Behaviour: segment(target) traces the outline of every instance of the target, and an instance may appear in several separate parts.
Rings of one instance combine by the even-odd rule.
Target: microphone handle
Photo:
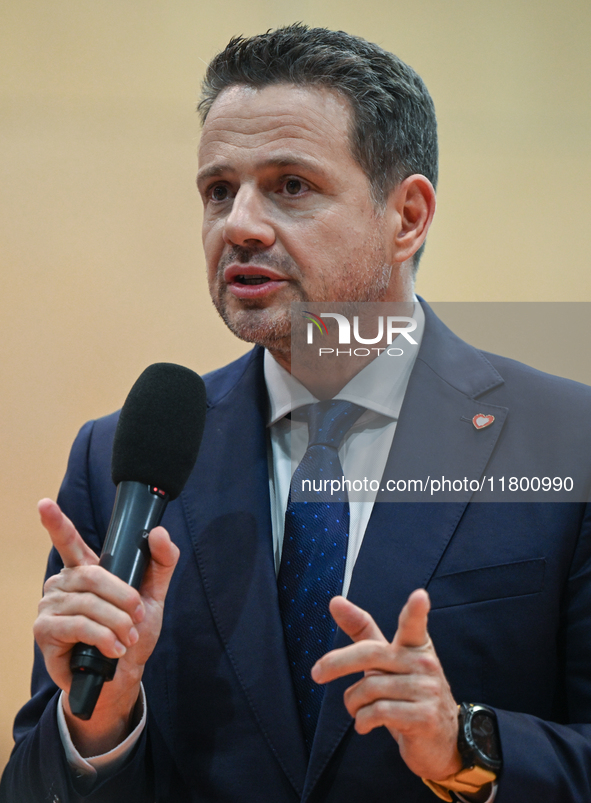
[[[117,487],[115,502],[99,563],[103,567],[138,590],[150,558],[148,539],[149,531],[159,525],[169,499],[168,494],[161,489],[136,481],[122,481]],[[79,642],[73,649],[70,661],[70,668],[73,674],[69,697],[69,702],[72,713],[81,720],[88,720],[92,715],[104,682],[112,680],[119,660],[104,656],[96,647]]]

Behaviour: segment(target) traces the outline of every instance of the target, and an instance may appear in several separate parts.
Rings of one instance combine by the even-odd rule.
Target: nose
[[[265,200],[257,188],[247,185],[241,185],[232,203],[232,207],[225,221],[223,234],[224,240],[227,244],[254,248],[271,247],[275,241],[275,232],[265,208]]]

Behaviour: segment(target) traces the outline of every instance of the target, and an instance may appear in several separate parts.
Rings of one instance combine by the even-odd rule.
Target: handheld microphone
[[[168,502],[174,500],[181,492],[195,464],[204,428],[206,404],[204,383],[200,376],[186,367],[169,363],[156,363],[145,369],[133,386],[122,408],[114,439],[111,472],[113,481],[117,486],[115,502],[99,563],[103,567],[138,590],[150,558],[148,534],[161,520]],[[114,677],[118,659],[106,658],[95,646],[79,643],[73,649],[69,666],[73,675],[69,696],[70,707],[73,714],[84,721],[90,719],[104,683]]]

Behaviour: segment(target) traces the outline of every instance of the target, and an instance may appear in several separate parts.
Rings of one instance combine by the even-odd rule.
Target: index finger
[[[424,647],[431,643],[427,629],[428,614],[430,609],[430,601],[428,593],[423,589],[417,589],[411,593],[400,614],[398,628],[393,641],[396,646],[411,647]]]
[[[66,568],[72,568],[83,565],[96,565],[100,559],[85,543],[70,520],[62,512],[58,505],[50,499],[43,499],[37,504],[42,524],[47,531]]]

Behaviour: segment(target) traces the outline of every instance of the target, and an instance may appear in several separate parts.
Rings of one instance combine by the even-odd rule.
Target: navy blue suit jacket
[[[327,687],[310,761],[306,756],[286,656],[277,601],[269,504],[265,393],[261,349],[255,349],[240,360],[207,376],[208,410],[204,439],[195,469],[181,497],[168,507],[164,523],[182,552],[167,598],[162,635],[143,675],[149,710],[148,725],[128,765],[86,797],[77,792],[65,762],[56,724],[56,691],[37,653],[33,679],[33,697],[16,718],[16,747],[3,779],[0,800],[14,803],[91,801],[95,803],[223,803],[315,803],[434,802],[437,798],[403,764],[394,741],[384,728],[359,737],[343,704],[343,691],[356,677],[335,681]],[[417,503],[412,495],[398,494],[399,504],[375,504],[354,571],[348,598],[371,613],[387,637],[392,639],[401,607],[412,589],[426,586],[431,596],[430,633],[456,699],[489,704],[497,708],[504,760],[497,803],[591,801],[591,663],[591,523],[584,503],[529,503],[475,502],[468,490],[447,503]],[[475,350],[454,336],[426,307],[426,332],[405,398],[387,469],[388,476],[411,479],[431,477],[468,478],[539,475],[575,476],[579,491],[591,478],[590,389]],[[115,490],[110,478],[110,457],[116,414],[85,425],[74,444],[59,502],[97,553],[108,525]],[[470,421],[478,413],[495,415],[494,424],[478,432]],[[48,574],[60,570],[59,556],[51,553]],[[338,632],[337,646],[349,641]]]

